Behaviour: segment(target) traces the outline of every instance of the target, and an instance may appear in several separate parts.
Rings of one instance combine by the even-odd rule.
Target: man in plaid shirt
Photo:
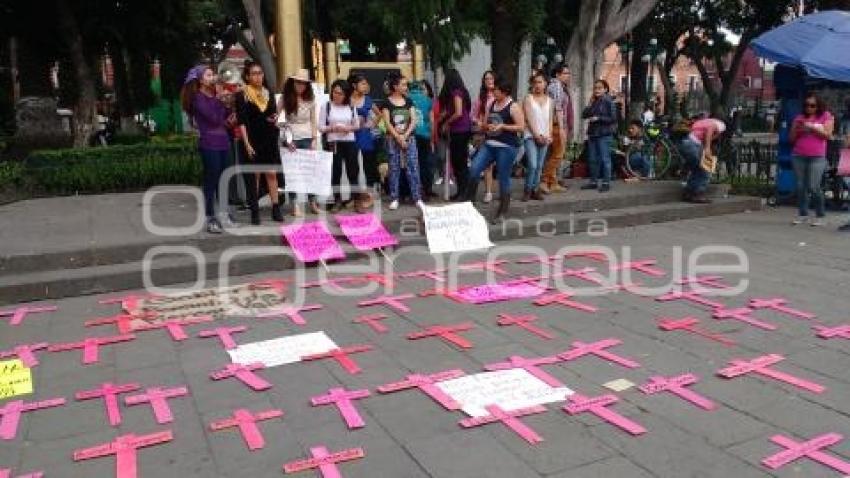
[[[568,91],[571,75],[569,67],[564,63],[558,63],[551,73],[553,77],[547,88],[547,93],[553,100],[556,112],[554,120],[558,127],[559,134],[555,135],[553,143],[543,168],[540,185],[540,189],[545,193],[563,191],[564,189],[559,182],[558,173],[565,153],[567,142],[573,128],[573,110],[571,98]]]

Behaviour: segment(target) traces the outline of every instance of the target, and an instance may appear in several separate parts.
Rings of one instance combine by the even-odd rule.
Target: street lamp
[[[626,77],[625,85],[622,86],[624,97],[624,114],[626,118],[630,118],[631,74],[631,53],[633,49],[630,35],[626,35],[617,42],[617,44],[621,57],[625,63]]]
[[[647,63],[648,69],[646,85],[646,102],[649,103],[650,101],[652,85],[654,77],[654,65],[657,59],[662,58],[666,58],[666,54],[658,46],[658,42],[656,38],[650,38],[647,53],[642,56],[641,61]]]

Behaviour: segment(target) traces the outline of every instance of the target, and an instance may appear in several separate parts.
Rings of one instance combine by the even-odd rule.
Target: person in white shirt
[[[530,199],[543,200],[543,195],[539,188],[543,163],[546,159],[548,150],[553,141],[552,129],[554,112],[554,101],[546,94],[547,80],[545,73],[537,71],[532,74],[529,82],[531,86],[531,93],[524,98],[523,105],[526,120],[525,125],[524,142],[527,165],[524,193],[521,201],[525,202]]]
[[[332,179],[334,190],[335,204],[328,209],[336,213],[349,205],[351,199],[343,203],[340,188],[340,182],[342,175],[342,168],[344,164],[353,200],[360,194],[358,182],[359,178],[359,168],[355,132],[359,127],[359,119],[354,109],[350,104],[351,87],[347,81],[337,80],[331,85],[330,101],[320,111],[318,130],[325,135],[328,150],[333,152]]]
[[[291,151],[298,149],[307,150],[315,150],[318,134],[315,100],[307,69],[301,69],[294,75],[288,77],[284,86],[282,98],[279,108],[278,122],[281,127],[281,143]],[[303,209],[304,197],[299,197],[294,193],[290,193],[289,197],[293,204],[292,216],[303,217]],[[316,215],[320,212],[314,194],[309,194],[308,198],[311,211]]]

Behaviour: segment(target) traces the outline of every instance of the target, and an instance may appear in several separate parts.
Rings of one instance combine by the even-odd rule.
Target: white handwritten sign
[[[311,333],[289,336],[258,342],[239,345],[236,349],[228,351],[232,362],[245,365],[257,362],[263,363],[267,368],[301,361],[301,357],[308,355],[323,353],[339,347],[322,331]]]
[[[461,203],[438,207],[425,206],[424,211],[424,218],[427,238],[429,249],[432,254],[483,249],[492,247],[493,243],[489,239],[489,231],[484,218],[470,202]]]
[[[496,404],[504,410],[511,410],[550,403],[565,401],[566,397],[574,393],[571,389],[564,387],[553,388],[523,369],[519,368],[474,374],[437,383],[436,386],[460,403],[464,412],[473,417],[485,416],[489,414],[485,409],[486,405]]]
[[[285,180],[285,190],[290,192],[306,194],[315,194],[321,196],[328,196],[332,194],[331,182],[333,154],[329,152],[310,150],[296,150],[292,153],[286,148],[281,148],[281,158]]]

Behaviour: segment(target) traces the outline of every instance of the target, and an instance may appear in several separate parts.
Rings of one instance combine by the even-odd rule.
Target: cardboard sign
[[[366,251],[384,247],[397,245],[398,241],[385,227],[374,213],[366,213],[368,214],[346,215],[337,215],[335,218],[342,231],[355,248],[362,251]]]
[[[476,374],[440,382],[435,385],[462,405],[462,410],[469,415],[475,417],[483,417],[489,415],[486,406],[494,404],[505,410],[512,410],[563,401],[574,392],[567,387],[551,387],[524,369],[517,368]]]
[[[332,170],[333,154],[329,152],[299,149],[291,153],[288,148],[281,148],[281,159],[283,167],[283,172],[286,179],[285,190],[291,192],[305,194],[315,194],[321,196],[329,196],[333,193],[331,185],[332,181]]]
[[[438,207],[425,206],[424,211],[424,219],[428,244],[431,254],[474,250],[490,248],[494,245],[489,239],[489,231],[485,220],[474,206],[468,202]]]
[[[459,302],[473,304],[481,304],[494,302],[533,298],[541,295],[547,290],[539,286],[531,283],[519,282],[487,284],[477,286],[473,286],[461,288],[455,291],[446,292],[446,296],[451,298]]]
[[[336,240],[329,231],[326,223],[318,221],[281,226],[281,233],[285,238],[295,254],[297,259],[305,263],[336,259],[345,259],[345,254]]]
[[[245,365],[256,363],[261,363],[267,367],[272,367],[301,361],[303,357],[327,352],[339,348],[323,331],[283,337],[265,341],[243,344],[232,350],[228,351],[232,362]]]
[[[0,362],[0,399],[33,393],[31,369],[27,368],[19,358],[14,360]]]

